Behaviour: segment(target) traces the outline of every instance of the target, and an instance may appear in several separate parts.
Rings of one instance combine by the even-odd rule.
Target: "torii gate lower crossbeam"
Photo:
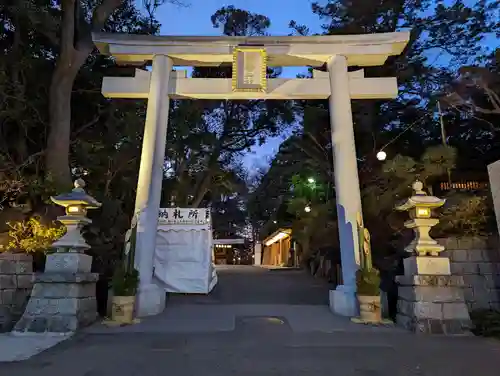
[[[369,99],[392,98],[397,97],[397,83],[395,78],[364,78],[362,70],[348,72],[348,65],[365,66],[382,65],[389,56],[401,53],[409,38],[409,33],[396,33],[344,36],[288,37],[158,37],[123,35],[102,33],[94,35],[94,41],[102,53],[111,54],[120,62],[140,64],[152,60],[152,72],[136,71],[136,77],[106,77],[103,82],[103,95],[112,98],[148,98],[148,104],[135,209],[138,219],[136,265],[141,276],[136,308],[139,316],[158,315],[165,307],[165,291],[155,283],[152,270],[162,184],[162,178],[168,118],[168,98],[229,99],[316,99],[329,98],[331,127],[343,284],[330,294],[330,305],[333,312],[350,317],[357,315],[356,286],[355,273],[360,264],[357,219],[362,213],[351,104],[351,99]],[[174,65],[210,66],[234,60],[235,52],[243,45],[257,46],[267,58],[267,66],[326,66],[328,72],[315,72],[312,79],[282,79],[266,80],[265,75],[256,82],[255,63],[248,64],[254,68],[244,68],[243,84],[251,88],[243,91],[235,90],[234,84],[240,78],[234,76],[232,80],[189,78],[183,73],[171,72]]]

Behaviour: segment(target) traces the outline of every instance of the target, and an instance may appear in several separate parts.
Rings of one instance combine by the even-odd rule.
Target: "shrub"
[[[40,251],[44,252],[49,250],[54,242],[65,234],[66,230],[63,226],[59,226],[54,222],[49,226],[44,225],[36,218],[33,217],[26,221],[11,223],[13,222],[7,222],[10,229],[8,234],[10,239],[8,245],[2,249],[0,251],[13,251],[30,253]]]
[[[138,271],[133,268],[126,270],[124,266],[120,265],[116,270],[112,278],[111,284],[113,292],[115,296],[132,296],[136,294],[137,289],[139,281],[139,276]]]
[[[356,274],[357,294],[361,296],[380,296],[380,276],[379,271],[375,268],[368,269],[362,268],[357,270]]]
[[[447,197],[447,202],[440,217],[440,222],[433,230],[433,234],[440,236],[451,234],[459,234],[463,236],[480,236],[489,235],[492,230],[496,230],[493,219],[494,215],[492,212],[492,205],[489,197],[459,193],[455,193]]]

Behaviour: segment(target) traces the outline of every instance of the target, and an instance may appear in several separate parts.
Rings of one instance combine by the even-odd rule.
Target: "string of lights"
[[[387,155],[384,149],[393,143],[398,139],[406,132],[411,129],[416,125],[419,124],[424,117],[423,116],[419,118],[419,119],[412,123],[408,126],[402,131],[388,142],[381,147],[376,155],[378,160],[382,161],[386,159]]]

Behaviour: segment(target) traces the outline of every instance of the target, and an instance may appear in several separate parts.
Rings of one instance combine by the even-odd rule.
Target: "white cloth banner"
[[[212,261],[212,232],[210,224],[210,218],[205,218],[205,212],[203,208],[203,220],[195,219],[189,223],[188,215],[193,213],[193,209],[186,209],[171,208],[167,209],[160,209],[164,219],[167,212],[169,220],[164,220],[160,217],[157,234],[154,264],[154,276],[161,281],[167,292],[186,293],[209,293],[218,281]],[[183,217],[181,221],[172,221],[174,214],[178,217]]]

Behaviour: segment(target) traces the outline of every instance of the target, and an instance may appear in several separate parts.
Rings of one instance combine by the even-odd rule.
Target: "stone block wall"
[[[10,331],[19,318],[22,316],[30,296],[33,285],[33,264],[32,256],[24,254],[0,253],[0,332],[5,332]]]
[[[437,275],[404,275],[396,278],[399,285],[398,292],[398,313],[396,319],[397,324],[417,334],[463,334],[469,331],[471,326],[468,309],[463,295],[463,276]]]
[[[445,239],[438,239],[438,242],[447,248],[441,255],[450,257],[450,265],[451,271],[454,276],[462,276],[465,285],[464,296],[468,307],[470,311],[478,309],[500,309],[500,244],[497,238],[449,238]]]

